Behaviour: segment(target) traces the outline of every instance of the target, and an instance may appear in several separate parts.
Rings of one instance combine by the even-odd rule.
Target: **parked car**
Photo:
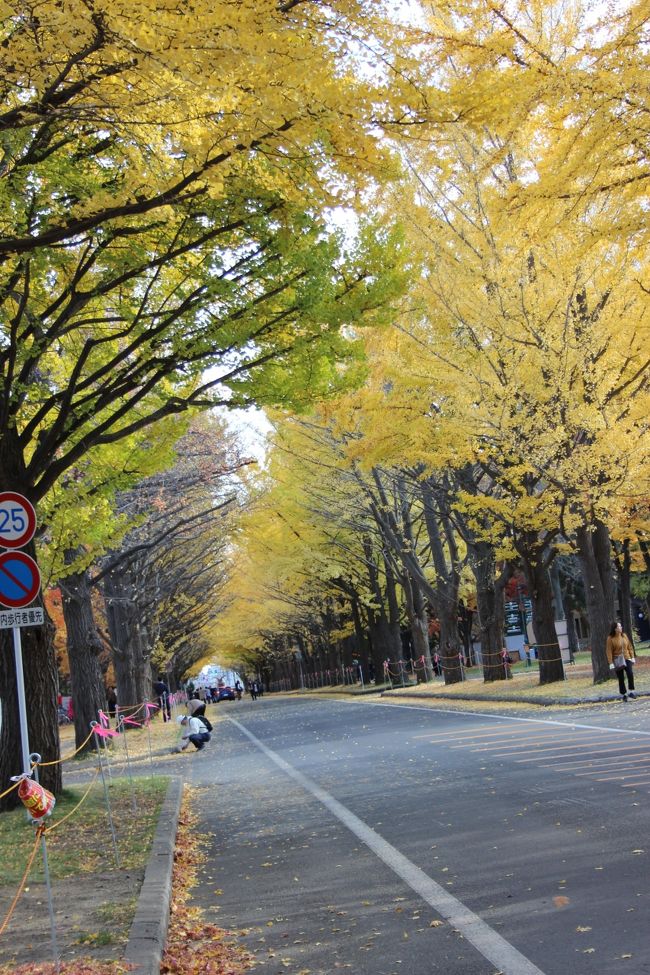
[[[226,685],[219,688],[216,700],[218,702],[224,700],[235,700],[236,696],[235,692],[232,687]]]

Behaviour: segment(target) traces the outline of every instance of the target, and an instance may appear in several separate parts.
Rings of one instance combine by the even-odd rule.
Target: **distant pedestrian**
[[[251,696],[252,701],[256,701],[258,694],[258,689],[256,681],[251,681],[248,686],[248,690]]]
[[[634,651],[631,642],[628,637],[623,631],[620,622],[613,622],[610,631],[606,646],[606,651],[610,670],[615,670],[619,685],[619,690],[623,701],[627,701],[628,697],[636,698],[633,667],[635,663]],[[626,689],[625,678],[627,674],[628,689]]]
[[[163,674],[159,674],[158,680],[153,683],[153,688],[157,698],[158,705],[163,717],[164,722],[171,720],[170,691]]]
[[[234,685],[234,689],[237,697],[237,701],[241,701],[243,688],[241,683],[239,679],[237,679]]]
[[[116,714],[117,700],[116,687],[110,687],[107,693],[107,702],[108,712],[109,716],[114,718]]]
[[[506,647],[504,647],[501,652],[506,679],[511,679],[513,675],[511,666],[512,664],[512,659]]]

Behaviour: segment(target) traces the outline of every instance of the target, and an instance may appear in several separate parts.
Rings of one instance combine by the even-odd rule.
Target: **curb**
[[[433,700],[450,704],[456,701],[468,701],[488,704],[493,703],[521,703],[542,706],[556,706],[560,705],[573,706],[584,704],[603,703],[613,701],[620,701],[620,694],[594,696],[586,698],[569,698],[531,697],[523,695],[513,696],[481,696],[466,694],[445,695],[441,694],[415,694],[399,689],[395,689],[391,691],[385,691],[380,695],[395,698],[407,698],[415,700]],[[636,692],[636,699],[649,696],[648,692]]]
[[[162,956],[165,946],[169,921],[175,842],[183,789],[182,779],[175,777],[171,781],[161,809],[151,851],[124,955],[125,960],[131,964],[138,975],[159,975]]]

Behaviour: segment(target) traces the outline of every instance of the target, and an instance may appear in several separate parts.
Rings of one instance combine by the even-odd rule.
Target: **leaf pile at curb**
[[[198,869],[204,861],[202,851],[209,843],[209,837],[196,832],[198,818],[191,808],[196,802],[192,791],[186,787],[179,822],[173,871],[171,916],[166,948],[161,964],[160,975],[242,975],[252,967],[252,956],[235,942],[233,933],[202,921],[203,912],[199,907],[188,907],[192,889],[197,883]]]
[[[61,962],[58,969],[53,962],[39,964],[29,963],[22,965],[17,968],[4,966],[0,967],[0,975],[56,975],[57,971],[62,975],[124,975],[133,970],[131,965],[114,961],[101,962],[90,960],[79,959],[69,962]]]

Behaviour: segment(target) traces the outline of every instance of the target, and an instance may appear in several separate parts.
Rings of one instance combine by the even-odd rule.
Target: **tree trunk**
[[[553,595],[554,620],[564,620],[566,617],[560,574],[560,570],[556,560],[553,560],[549,572]]]
[[[567,625],[567,635],[569,647],[569,653],[572,663],[578,650],[578,642],[575,625],[575,622],[570,602],[565,591],[563,589],[563,605],[564,613]]]
[[[459,599],[458,608],[459,606],[459,630],[463,645],[465,655],[466,663],[471,666],[475,664],[475,658],[472,643],[472,624],[473,614],[472,610],[468,609],[463,601]]]
[[[616,562],[619,585],[619,601],[622,627],[634,647],[631,582],[631,567],[630,540],[626,539],[621,543],[615,543]]]
[[[589,622],[591,645],[592,669],[595,684],[605,681],[611,678],[606,652],[606,643],[611,624],[615,617],[613,581],[610,585],[611,575],[611,564],[608,559],[608,566],[604,566],[599,560],[602,554],[602,538],[596,543],[595,532],[585,525],[576,530],[576,542],[580,564],[584,582],[586,606]]]
[[[460,639],[458,629],[458,606],[460,583],[460,575],[459,558],[453,529],[446,515],[439,510],[431,485],[424,482],[421,487],[425,521],[433,561],[436,572],[436,599],[435,606],[440,627],[439,644],[439,653],[446,686],[463,680],[463,672],[459,656],[460,650]]]
[[[354,625],[358,650],[358,656],[364,683],[368,683],[370,678],[369,668],[370,656],[370,650],[367,631],[362,624],[360,607],[358,598],[355,596],[351,596],[351,604],[352,616]]]
[[[104,593],[107,619],[112,648],[118,704],[119,708],[130,708],[139,703],[137,689],[133,610],[132,591],[127,575],[118,568],[107,574],[104,580]]]
[[[371,590],[373,594],[377,608],[369,612],[369,628],[376,681],[383,681],[386,661],[394,675],[398,673],[401,654],[401,642],[399,638],[399,628],[395,640],[394,628],[386,611],[385,597],[380,585],[379,574],[374,559],[371,540],[367,535],[364,539],[364,551]]]
[[[59,582],[62,598],[62,606],[67,635],[67,647],[69,663],[75,727],[75,744],[78,749],[88,737],[91,721],[98,721],[98,709],[106,710],[106,697],[99,657],[102,647],[94,620],[88,572],[71,574]],[[70,563],[77,553],[70,552],[66,554],[66,562]],[[94,746],[91,739],[84,749],[90,751]]]
[[[414,665],[418,679],[425,681],[432,678],[433,670],[428,637],[428,624],[425,601],[417,583],[407,573],[402,581],[405,594],[405,602],[415,657]]]
[[[391,643],[397,656],[397,661],[401,663],[403,656],[400,627],[400,612],[395,575],[390,559],[384,551],[384,562],[386,585],[386,602],[388,609],[388,621],[391,637]],[[392,655],[390,659],[394,659]]]
[[[522,543],[523,562],[530,596],[532,604],[533,626],[540,671],[540,684],[547,684],[564,679],[564,670],[555,623],[555,617],[553,605],[553,590],[543,547],[529,539],[524,539]]]
[[[58,676],[53,642],[53,628],[46,614],[46,625],[38,627],[21,628],[21,637],[29,745],[30,753],[40,753],[42,762],[57,762],[60,757],[57,708]],[[2,712],[0,731],[0,781],[3,792],[10,784],[10,777],[24,772],[20,739],[17,688],[12,632],[3,629],[0,633],[0,681]],[[56,795],[60,793],[62,786],[61,764],[43,766],[39,771],[39,782]],[[0,802],[0,810],[7,810],[19,804],[14,790]]]
[[[489,682],[506,679],[507,676],[502,657],[503,641],[503,588],[505,581],[498,587],[496,580],[496,555],[494,546],[487,542],[470,541],[466,538],[470,565],[476,582],[477,607],[484,681]]]

